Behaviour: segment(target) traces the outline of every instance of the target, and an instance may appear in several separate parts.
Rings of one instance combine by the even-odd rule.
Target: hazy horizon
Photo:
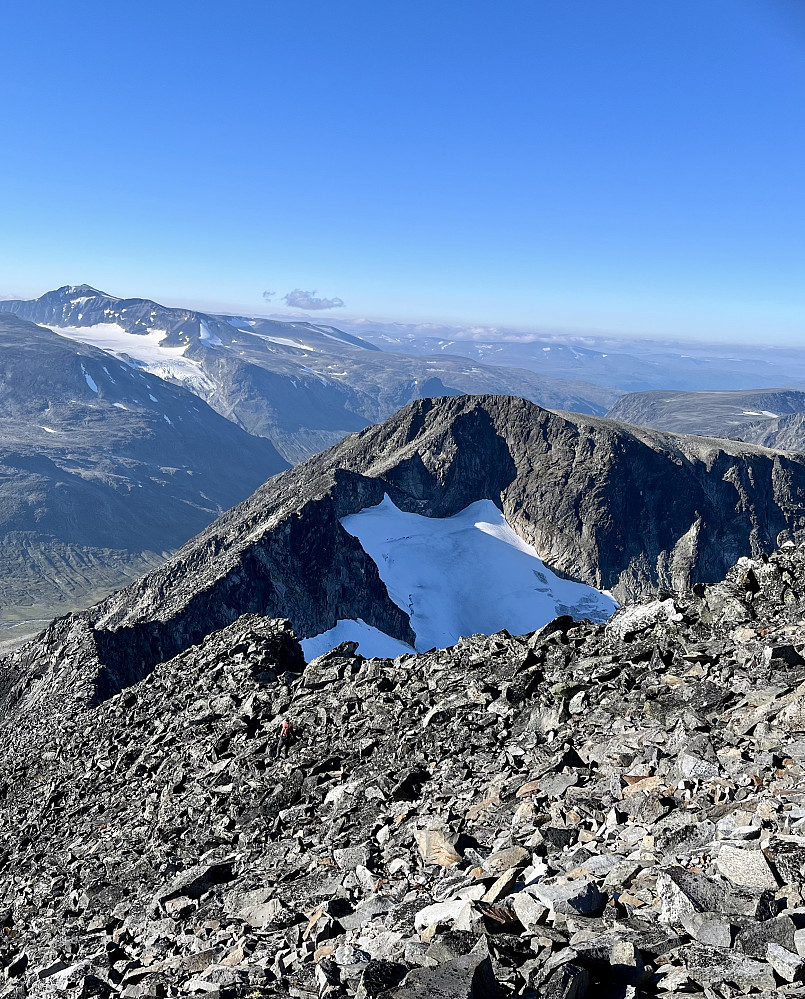
[[[385,315],[370,316],[355,314],[346,308],[337,312],[310,312],[272,309],[253,304],[204,299],[191,300],[173,295],[159,297],[143,292],[130,293],[107,289],[89,281],[69,283],[75,285],[86,284],[115,298],[152,300],[167,307],[182,308],[213,314],[227,314],[294,322],[300,322],[357,328],[361,326],[398,327],[402,330],[416,330],[420,336],[432,335],[441,338],[449,335],[458,340],[507,340],[527,342],[529,338],[552,336],[573,339],[607,340],[642,343],[653,342],[669,344],[712,346],[749,346],[784,349],[799,345],[801,338],[797,335],[772,341],[767,338],[760,344],[753,335],[741,337],[726,332],[720,336],[715,334],[697,335],[692,333],[638,332],[590,327],[566,327],[532,323],[512,324],[452,317],[437,319],[432,317],[402,318]],[[4,300],[35,299],[66,284],[62,282],[52,287],[15,293],[4,291],[0,294],[0,312]]]

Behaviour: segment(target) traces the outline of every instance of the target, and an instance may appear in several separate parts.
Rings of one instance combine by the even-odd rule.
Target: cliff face
[[[609,591],[621,601],[662,588],[683,589],[694,583],[718,580],[739,557],[771,551],[778,541],[805,535],[805,459],[733,442],[671,436],[595,418],[549,412],[517,398],[484,396],[418,400],[383,424],[354,435],[322,455],[276,477],[196,537],[161,567],[58,628],[85,629],[97,648],[96,696],[126,684],[246,613],[288,618],[300,637],[320,634],[341,619],[360,619],[405,642],[413,640],[408,617],[390,599],[374,562],[340,524],[340,518],[380,502],[386,492],[399,509],[435,517],[451,516],[478,499],[497,502],[511,526],[554,571]],[[47,654],[53,642],[54,629],[18,652],[16,669]]]
[[[328,616],[356,617],[358,592],[336,595],[329,585],[330,565],[350,544],[337,519],[380,501],[386,492],[400,509],[435,517],[451,516],[478,499],[495,500],[517,532],[530,543],[553,569],[626,598],[660,587],[683,588],[694,582],[719,579],[738,556],[772,550],[780,533],[799,533],[805,526],[805,459],[732,442],[671,436],[590,417],[549,412],[522,400],[506,397],[460,397],[417,401],[383,424],[353,436],[326,453],[275,478],[193,540],[162,568],[94,610],[94,619],[111,628],[153,617],[166,621],[213,585],[228,595],[238,584],[242,560],[256,558],[281,576],[287,576],[286,562],[292,558],[296,575],[308,566],[310,579],[283,579],[284,600],[297,599],[299,607],[284,606],[301,635],[335,622]],[[328,593],[317,597],[314,591],[324,586]],[[357,552],[352,566],[364,563]],[[304,525],[292,539],[295,524]]]
[[[805,451],[805,412],[796,412],[761,422],[755,422],[742,427],[740,434],[742,439],[757,445],[783,450],[800,452]]]

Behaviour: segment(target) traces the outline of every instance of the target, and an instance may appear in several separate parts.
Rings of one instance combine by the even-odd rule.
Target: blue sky
[[[805,331],[805,4],[800,0],[462,0],[266,0],[220,4],[14,0],[4,7],[0,94],[0,295],[36,294],[60,284],[86,282],[119,295],[266,312],[261,291],[314,291],[347,304],[326,314],[397,319],[798,343]]]

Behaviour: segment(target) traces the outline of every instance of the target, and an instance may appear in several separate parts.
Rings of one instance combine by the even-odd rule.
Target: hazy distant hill
[[[752,443],[776,449],[805,452],[805,411],[780,416],[776,419],[754,422],[740,429],[741,439]]]
[[[755,432],[747,438],[743,428],[750,423],[762,427],[765,423],[772,424],[779,416],[805,411],[805,392],[790,388],[740,391],[696,392],[652,391],[622,395],[608,413],[608,418],[642,426],[679,433],[695,434],[751,440],[760,443]]]
[[[602,334],[538,333],[506,328],[467,327],[432,324],[379,323],[368,321],[347,323],[345,328],[384,349],[419,355],[448,355],[468,357],[492,365],[519,366],[544,376],[582,380],[624,391],[669,390],[735,390],[775,386],[805,379],[805,354],[800,348],[750,344],[708,343],[662,339],[617,337]]]

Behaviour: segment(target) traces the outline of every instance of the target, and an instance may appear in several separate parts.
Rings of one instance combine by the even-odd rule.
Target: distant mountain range
[[[0,301],[0,529],[0,627],[17,636],[65,611],[83,606],[155,566],[225,510],[244,499],[270,476],[387,416],[415,398],[483,391],[517,394],[548,406],[604,413],[618,393],[593,385],[545,378],[525,370],[488,366],[462,357],[421,358],[385,351],[353,334],[325,325],[214,315],[162,306],[147,299],[119,299],[86,285],[63,287],[32,301]]]
[[[432,324],[377,323],[369,320],[343,324],[345,328],[383,349],[419,355],[447,355],[468,357],[486,364],[522,367],[545,376],[582,380],[622,391],[667,390],[733,390],[784,385],[805,380],[805,352],[798,348],[750,344],[733,344],[549,332],[537,333],[494,327],[467,327]]]
[[[805,409],[805,392],[786,389],[697,392],[668,391],[624,394],[623,388],[664,377],[669,381],[741,381],[749,364],[759,383],[787,361],[791,378],[800,374],[797,357],[753,348],[738,358],[719,348],[683,355],[673,344],[635,344],[631,354],[623,341],[542,336],[526,342],[440,338],[430,329],[360,324],[348,330],[317,323],[209,313],[164,306],[144,298],[119,299],[86,285],[61,287],[33,301],[0,301],[0,418],[5,433],[0,453],[0,627],[28,628],[66,610],[82,606],[150,569],[271,476],[382,420],[419,398],[473,395],[513,396],[550,410],[570,411],[673,431],[737,437],[766,446],[805,449],[805,428],[796,413]],[[596,551],[583,563],[568,562],[551,540],[548,549],[563,572],[632,594],[637,584],[607,570],[609,555]],[[646,586],[672,581],[658,567],[645,571]],[[711,575],[715,579],[736,553],[731,551]],[[598,536],[603,525],[590,522],[586,529]],[[698,531],[694,517],[684,530]]]
[[[162,306],[147,299],[119,299],[85,285],[63,287],[32,301],[11,300],[0,302],[0,310],[59,331],[64,335],[125,357],[134,365],[191,390],[221,414],[252,434],[267,437],[290,463],[303,460],[353,432],[385,418],[415,398],[485,392],[517,395],[549,408],[604,414],[620,393],[599,385],[547,377],[522,368],[491,365],[459,356],[423,357],[399,348],[384,349],[332,326],[210,314]]]

